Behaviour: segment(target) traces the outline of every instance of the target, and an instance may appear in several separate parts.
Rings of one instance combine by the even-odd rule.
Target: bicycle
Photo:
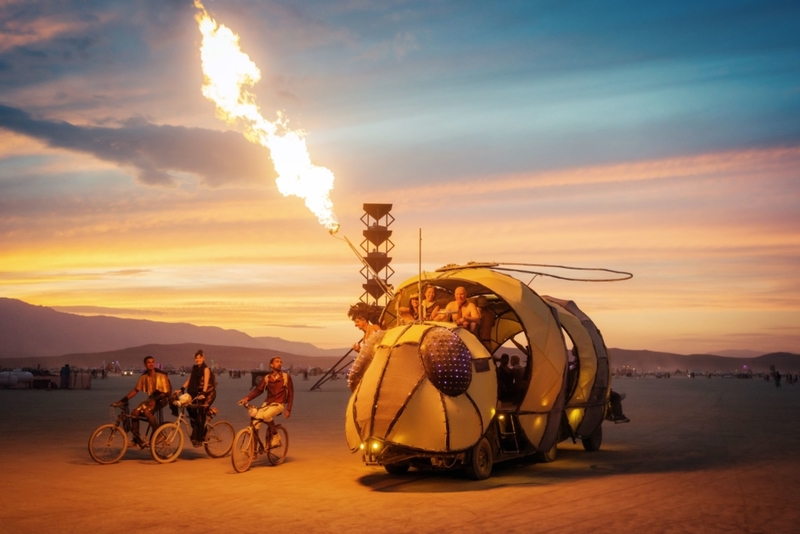
[[[158,427],[151,437],[150,447],[152,456],[158,463],[169,463],[175,461],[182,451],[184,442],[184,435],[181,429],[181,423],[185,426],[187,432],[192,433],[188,415],[184,414],[188,407],[200,408],[204,405],[195,403],[197,399],[192,399],[187,403],[177,399],[172,403],[178,406],[179,411],[177,419],[173,422],[164,424]],[[210,422],[219,411],[215,408],[210,408],[207,413],[204,437],[202,444],[207,454],[213,458],[221,458],[227,455],[231,450],[234,434],[234,430],[231,424],[224,421]]]
[[[231,459],[234,470],[240,473],[248,470],[253,460],[260,454],[266,454],[271,465],[276,466],[284,461],[288,452],[289,438],[287,430],[281,424],[276,424],[273,431],[268,424],[259,419],[252,417],[249,426],[239,431],[236,435],[231,453]],[[266,443],[261,441],[258,426],[262,423],[267,427],[266,434]],[[246,403],[241,406],[247,409],[259,409],[252,405]],[[279,444],[271,445],[273,439],[277,434],[279,438]]]
[[[99,426],[91,435],[88,444],[90,456],[97,462],[104,465],[114,463],[120,460],[125,453],[129,445],[133,440],[127,436],[132,429],[131,420],[135,418],[129,413],[129,403],[115,403],[110,405],[111,418],[114,422]],[[153,413],[159,425],[162,420],[162,413],[160,409]],[[152,433],[153,429],[148,425],[147,435]],[[144,416],[139,416],[140,421],[148,422]]]

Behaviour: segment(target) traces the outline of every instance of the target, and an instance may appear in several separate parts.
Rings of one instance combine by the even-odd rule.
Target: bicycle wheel
[[[90,456],[97,462],[101,464],[110,464],[119,461],[126,451],[128,446],[126,433],[122,428],[115,424],[105,424],[97,428],[92,434],[89,440],[88,445]]]
[[[178,423],[168,423],[162,425],[153,433],[150,444],[150,448],[153,459],[160,463],[170,463],[177,459],[182,450],[184,442],[184,436]]]
[[[213,458],[220,458],[226,456],[231,450],[233,443],[235,433],[232,425],[224,421],[220,421],[206,426],[206,435],[204,443],[204,447],[208,455]]]
[[[273,440],[276,433],[279,439],[279,443],[273,446],[270,441],[267,453],[268,460],[273,465],[279,465],[285,460],[288,450],[289,442],[288,433],[284,427],[276,424],[275,433],[267,439]]]
[[[231,453],[232,464],[235,471],[240,473],[246,471],[251,465],[254,455],[254,442],[252,430],[249,426],[237,433],[233,442],[233,447]]]

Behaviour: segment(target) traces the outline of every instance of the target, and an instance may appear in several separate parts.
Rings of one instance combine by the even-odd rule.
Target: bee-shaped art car
[[[409,467],[443,469],[464,468],[474,479],[488,478],[495,462],[536,454],[540,461],[554,461],[558,441],[581,439],[585,450],[598,450],[602,440],[602,424],[609,405],[610,379],[607,350],[598,328],[573,302],[539,295],[524,283],[500,270],[497,264],[469,264],[465,266],[450,266],[424,273],[401,284],[383,310],[379,324],[384,328],[363,347],[352,367],[349,379],[352,392],[346,411],[346,439],[352,452],[360,451],[367,465],[380,465],[393,474],[406,472]],[[443,310],[458,288],[465,288],[468,300],[478,308],[481,319],[471,328],[463,328],[439,315],[435,321],[405,320],[397,310],[408,308],[410,296],[423,285],[432,285]],[[507,385],[498,373],[497,352],[510,351],[521,357],[515,384]]]

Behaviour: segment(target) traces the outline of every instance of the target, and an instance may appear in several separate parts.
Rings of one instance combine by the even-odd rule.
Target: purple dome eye
[[[472,376],[471,353],[467,347],[456,333],[446,328],[436,327],[427,331],[420,345],[420,353],[427,377],[438,390],[449,396],[457,396],[465,392],[470,385]]]

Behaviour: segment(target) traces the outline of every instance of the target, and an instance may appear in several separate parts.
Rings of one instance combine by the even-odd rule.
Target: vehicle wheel
[[[536,453],[536,458],[538,462],[545,463],[549,463],[555,461],[557,454],[557,444],[555,441],[549,450]]]
[[[252,429],[248,426],[237,433],[233,441],[233,446],[231,452],[231,458],[233,467],[235,471],[241,473],[249,469],[254,456],[254,442]]]
[[[491,475],[491,471],[493,466],[493,454],[491,446],[488,440],[483,436],[478,443],[473,448],[470,461],[466,466],[466,470],[469,476],[477,480],[482,480],[487,478]]]
[[[397,475],[401,475],[407,473],[410,467],[410,464],[388,464],[384,465],[384,469],[390,474]]]
[[[285,459],[288,451],[289,441],[288,434],[285,428],[279,425],[276,428],[276,432],[280,440],[280,444],[274,447],[267,443],[268,449],[267,455],[269,462],[273,465],[280,465]]]
[[[182,450],[184,442],[184,437],[180,427],[177,423],[167,423],[159,427],[154,433],[151,439],[150,446],[152,458],[160,463],[169,463],[175,461],[178,457]]]
[[[592,452],[600,450],[602,442],[602,424],[588,437],[582,439],[582,443],[585,450]]]
[[[105,424],[97,428],[92,434],[89,440],[88,445],[90,456],[97,462],[101,464],[110,464],[119,461],[126,451],[128,445],[126,432],[120,427],[115,424]]]
[[[235,434],[232,425],[224,421],[221,421],[207,426],[206,435],[204,445],[207,454],[213,458],[220,458],[226,456],[231,450]]]

